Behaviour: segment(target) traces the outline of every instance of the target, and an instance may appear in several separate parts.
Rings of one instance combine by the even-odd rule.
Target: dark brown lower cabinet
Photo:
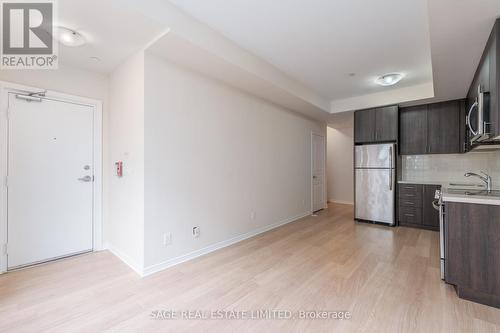
[[[459,297],[480,303],[500,308],[500,206],[458,203],[446,203],[445,238],[445,282],[455,285]]]
[[[406,184],[399,184],[398,193],[398,205],[399,225],[439,231],[439,212],[433,208],[432,203],[434,200],[435,191],[441,187],[438,185]]]
[[[434,185],[425,185],[423,188],[423,221],[423,225],[433,229],[439,230],[439,212],[434,208],[432,203],[435,199],[435,194],[436,190],[440,189],[442,186]]]

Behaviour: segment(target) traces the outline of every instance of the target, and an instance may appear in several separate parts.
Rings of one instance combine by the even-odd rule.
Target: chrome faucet
[[[492,179],[489,175],[482,171],[481,172],[484,176],[475,173],[469,172],[465,173],[464,177],[469,177],[473,176],[478,178],[485,182],[487,191],[490,192],[491,192],[492,188]]]

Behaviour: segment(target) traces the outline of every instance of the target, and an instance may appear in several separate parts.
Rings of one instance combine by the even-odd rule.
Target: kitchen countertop
[[[442,198],[443,202],[467,203],[474,204],[492,205],[496,205],[500,206],[500,195],[500,191],[495,191],[499,196],[488,196],[485,192],[484,196],[481,192],[476,190],[477,194],[469,195],[466,194],[456,190],[447,188],[442,188]],[[474,192],[475,191],[469,191]]]

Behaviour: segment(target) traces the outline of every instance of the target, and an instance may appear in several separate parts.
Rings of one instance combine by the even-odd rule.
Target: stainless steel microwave
[[[478,93],[475,102],[471,106],[467,114],[466,123],[468,127],[470,144],[477,144],[490,138],[489,127],[490,125],[489,120],[489,116],[490,96],[489,92],[483,92],[480,84],[478,87]]]

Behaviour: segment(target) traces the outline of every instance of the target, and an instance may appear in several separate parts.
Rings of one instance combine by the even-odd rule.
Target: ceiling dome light
[[[376,79],[376,83],[382,86],[391,86],[397,84],[403,77],[403,75],[399,73],[389,73],[391,74],[386,74]]]
[[[63,27],[56,27],[55,30],[55,36],[58,41],[62,44],[66,46],[73,47],[77,47],[85,44],[87,42],[86,41],[85,37],[76,31]]]

